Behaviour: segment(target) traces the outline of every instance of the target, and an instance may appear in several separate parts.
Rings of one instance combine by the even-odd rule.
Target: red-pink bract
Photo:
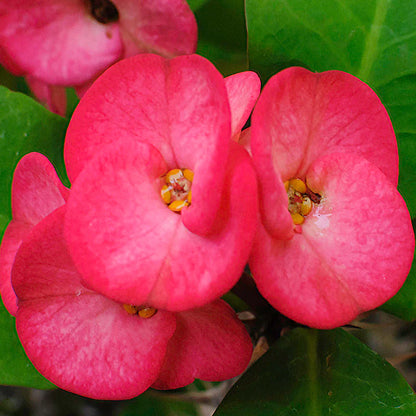
[[[349,74],[337,71],[314,74],[302,68],[290,68],[272,77],[264,89],[253,113],[251,129],[251,149],[259,180],[261,221],[250,260],[250,266],[259,289],[272,305],[289,317],[301,323],[318,328],[330,328],[348,323],[360,313],[377,307],[394,295],[402,285],[410,269],[414,248],[414,238],[410,217],[405,204],[396,189],[398,174],[397,146],[393,130],[386,111],[377,96],[368,86]],[[288,210],[288,197],[283,183],[295,177],[305,181],[310,189],[322,197],[320,203],[316,204],[302,225],[295,226]]]
[[[63,113],[66,98],[62,93],[57,94],[56,86],[72,86],[79,87],[88,84],[113,63],[128,56],[146,52],[155,52],[167,57],[192,53],[196,50],[197,30],[195,18],[185,0],[103,0],[99,1],[71,0],[16,0],[12,2],[0,0],[0,62],[14,74],[27,76],[35,94],[39,94],[40,99],[47,102],[51,109]]]
[[[16,253],[22,241],[34,226],[46,216],[57,208],[64,204],[68,196],[68,189],[63,186],[51,164],[46,157],[38,153],[30,153],[22,158],[16,168],[13,179],[12,188],[12,220],[5,231],[0,248],[0,291],[4,305],[11,315],[15,315],[17,310],[16,297],[11,284],[11,271]]]
[[[153,384],[168,389],[191,383],[195,377],[218,381],[240,374],[248,364],[252,349],[250,339],[236,316],[223,301],[218,301],[197,310],[176,314],[159,310],[152,317],[147,319],[127,313],[122,304],[113,301],[83,286],[66,248],[62,233],[65,207],[61,207],[40,222],[23,243],[18,252],[13,270],[13,285],[19,300],[16,323],[18,334],[26,353],[37,369],[48,379],[63,389],[95,399],[128,399],[141,393]],[[182,351],[176,356],[172,356],[171,351]]]
[[[136,304],[150,303],[157,308],[178,311],[200,306],[219,297],[236,283],[248,258],[256,225],[257,201],[256,178],[247,152],[231,140],[232,130],[229,95],[237,95],[237,90],[231,87],[227,90],[222,76],[206,59],[195,55],[167,60],[155,55],[139,55],[116,64],[100,77],[84,96],[75,112],[68,129],[65,145],[65,157],[68,174],[73,183],[66,216],[65,233],[71,255],[86,284],[95,290],[121,302]],[[160,195],[164,175],[172,168],[187,168],[195,172],[192,187],[192,203],[179,214],[169,210]],[[240,100],[233,100],[232,110],[236,113],[234,127],[244,124],[256,94],[241,90]],[[258,80],[253,73],[244,73],[239,76],[248,78],[248,91],[258,91]]]

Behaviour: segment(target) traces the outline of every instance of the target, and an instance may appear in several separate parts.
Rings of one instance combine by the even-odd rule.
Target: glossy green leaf
[[[42,153],[48,157],[54,164],[61,176],[65,178],[63,159],[63,141],[67,125],[67,120],[48,111],[29,97],[20,93],[12,92],[0,86],[0,196],[0,238],[11,216],[11,208],[10,204],[11,186],[14,169],[21,157],[30,152],[35,151]]]
[[[287,415],[308,416],[393,416],[398,415],[409,416],[416,415],[416,397],[409,386],[398,372],[388,363],[354,337],[341,329],[322,331],[299,328],[285,335],[257,362],[249,369],[230,391],[216,412],[214,416],[283,416]]]
[[[244,6],[244,0],[209,0],[196,10],[195,14],[198,25],[198,46],[197,53],[209,59],[225,76],[237,72],[246,70],[248,66],[247,55],[247,41]]]
[[[415,143],[416,123],[416,96],[414,92],[416,88],[416,0],[307,0],[246,0],[250,68],[261,74],[263,81],[281,69],[290,66],[299,65],[318,72],[333,69],[346,71],[357,76],[376,90],[390,114],[398,136],[401,174],[399,188],[404,196],[413,218],[416,214],[416,200],[414,188],[416,167],[416,147]]]
[[[30,387],[41,389],[45,389],[54,388],[54,385],[40,375],[27,358],[18,338],[15,328],[15,320],[8,313],[0,302],[0,384]]]

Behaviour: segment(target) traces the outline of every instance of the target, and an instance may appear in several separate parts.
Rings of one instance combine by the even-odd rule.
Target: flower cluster
[[[150,52],[169,57],[195,52],[197,40],[197,28],[194,16],[185,0],[36,0],[17,0],[11,1],[0,0],[0,63],[14,74],[24,76],[33,92],[40,100],[46,103],[51,110],[60,114],[65,114],[66,102],[65,87],[74,86],[80,97],[89,86],[107,67],[121,59],[141,53]]]
[[[66,134],[64,156],[71,189],[64,187],[46,158],[35,152],[24,157],[16,168],[12,190],[13,218],[4,236],[0,253],[1,291],[5,305],[16,318],[18,335],[29,358],[40,372],[61,388],[94,398],[117,399],[133,397],[149,387],[164,389],[182,387],[197,378],[214,381],[239,375],[248,365],[252,349],[250,338],[232,309],[219,298],[235,285],[248,262],[259,291],[279,311],[299,323],[319,328],[331,328],[348,323],[361,313],[381,305],[398,291],[409,271],[414,251],[414,239],[409,213],[396,188],[398,175],[397,144],[388,115],[372,89],[354,77],[336,70],[316,75],[302,68],[290,68],[272,77],[261,93],[258,75],[248,71],[224,78],[207,60],[194,54],[170,59],[145,53],[113,64],[87,91],[75,111]],[[253,108],[251,126],[240,134]]]
[[[71,120],[65,143],[65,159],[71,190],[62,185],[49,161],[37,152],[26,155],[16,167],[12,189],[13,219],[5,233],[0,252],[1,290],[5,305],[16,318],[17,331],[25,351],[37,369],[57,386],[75,393],[102,399],[123,399],[133,397],[150,387],[166,389],[178,388],[191,383],[196,377],[211,381],[228,379],[242,373],[251,358],[252,343],[244,327],[230,307],[219,298],[237,282],[247,261],[256,229],[257,213],[257,184],[255,172],[248,153],[233,140],[244,125],[259,94],[260,82],[255,73],[245,72],[225,79],[207,60],[194,55],[168,60],[159,56],[142,54],[122,61],[104,73],[86,93]]]

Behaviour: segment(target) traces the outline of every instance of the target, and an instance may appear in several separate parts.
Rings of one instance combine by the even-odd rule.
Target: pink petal
[[[68,129],[65,146],[65,158],[69,176],[72,182],[87,163],[105,144],[133,139],[149,143],[159,150],[167,164],[168,168],[191,168],[195,174],[193,186],[193,204],[184,215],[183,221],[192,232],[207,234],[213,225],[220,202],[220,195],[224,177],[230,137],[230,117],[228,100],[222,76],[206,59],[195,55],[179,57],[169,61],[154,55],[139,55],[116,64],[103,74],[87,92],[76,109]],[[210,198],[206,198],[207,189],[211,190]]]
[[[112,0],[117,7],[120,17],[120,26],[124,47],[124,57],[132,56],[139,53],[148,52],[156,53],[168,57],[194,53],[197,45],[197,26],[195,18],[186,1],[182,0],[142,0],[138,2],[135,0]]]
[[[345,152],[359,154],[380,168],[396,186],[398,175],[398,159],[397,146],[392,126],[385,109],[376,95],[367,85],[351,75],[338,71],[331,71],[319,74],[312,73],[302,68],[289,68],[272,77],[264,89],[253,113],[251,129],[251,143],[253,158],[260,181],[262,220],[268,231],[277,238],[287,239],[293,236],[291,221],[286,209],[287,205],[286,193],[281,182],[296,177],[304,177],[307,171],[316,158],[331,152]]]
[[[55,86],[50,85],[29,76],[26,80],[29,86],[33,93],[39,101],[45,105],[49,110],[55,113],[60,115],[65,116],[66,112],[66,103],[67,105],[66,91],[65,87]]]
[[[12,186],[12,211],[14,220],[25,222],[34,225],[54,210],[65,203],[69,191],[60,181],[53,166],[46,157],[39,153],[31,153],[24,156],[19,162],[15,170]]]
[[[122,44],[117,24],[101,24],[93,18],[83,1],[58,0],[39,0],[35,2],[31,0],[15,0],[0,7],[0,43],[4,51],[4,55],[25,73],[49,84],[68,85],[80,84],[95,76],[95,74],[120,58],[122,53]]]
[[[75,263],[90,287],[112,298],[136,305],[144,304],[154,284],[173,234],[181,217],[169,210],[160,197],[161,181],[160,177],[166,173],[166,166],[159,152],[152,146],[145,143],[131,141],[116,145],[108,145],[82,172],[72,186],[66,217],[66,235],[70,251]],[[124,295],[119,295],[120,290]]]
[[[38,370],[47,378],[59,387],[74,393],[97,399],[125,399],[134,397],[148,388],[157,377],[165,355],[167,344],[175,329],[175,315],[159,311],[151,319],[142,319],[125,311],[122,305],[84,288],[67,252],[62,237],[64,206],[52,214],[34,228],[29,239],[23,243],[18,253],[13,271],[13,284],[19,299],[19,307],[16,321],[18,334],[27,355]]]
[[[182,223],[183,216],[173,212],[165,205],[160,196],[161,178],[166,168],[158,151],[146,143],[134,142],[109,145],[92,160],[74,182],[68,202],[66,221],[66,236],[71,254],[78,269],[89,286],[95,290],[121,302],[135,304],[150,304],[158,309],[173,310],[182,310],[201,305],[213,300],[229,290],[239,278],[249,255],[256,224],[257,200],[252,196],[256,194],[256,181],[251,162],[246,152],[235,143],[227,169],[227,179],[224,188],[215,232],[206,237],[191,233]]]
[[[260,93],[261,83],[257,74],[253,72],[248,71],[232,75],[225,78],[225,83],[231,110],[231,136],[233,137],[241,131],[249,117],[258,97]]]
[[[159,389],[172,389],[185,386],[193,382],[197,378],[208,381],[220,381],[232,378],[242,373],[249,363],[252,352],[252,344],[249,336],[243,325],[238,319],[233,310],[222,300],[218,300],[200,308],[176,314],[177,322],[176,332],[169,342],[165,362],[158,379],[152,387]]]
[[[260,291],[273,306],[292,319],[309,326],[321,328],[331,328],[348,323],[360,313],[377,307],[394,295],[402,285],[410,269],[414,250],[414,237],[409,214],[403,200],[389,179],[377,168],[359,156],[347,154],[329,154],[317,160],[310,167],[306,175],[309,187],[324,197],[306,218],[301,234],[296,234],[291,241],[275,240],[260,226],[250,261],[250,266]]]
[[[11,272],[14,262],[16,254],[24,237],[30,232],[32,225],[17,221],[12,220],[6,230],[1,241],[0,252],[0,291],[3,304],[11,315],[16,316],[17,310],[17,299],[11,283]]]
[[[22,241],[30,231],[33,226],[54,210],[65,203],[69,190],[62,185],[53,167],[46,157],[38,153],[31,153],[24,156],[19,162],[15,171],[12,186],[12,206],[13,218],[6,230],[1,243],[0,252],[0,291],[3,302],[11,315],[16,315],[16,297],[11,284],[11,272],[17,251]]]

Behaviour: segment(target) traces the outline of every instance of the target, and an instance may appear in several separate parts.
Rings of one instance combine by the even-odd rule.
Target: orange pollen
[[[141,307],[140,307],[133,305],[127,304],[123,304],[123,307],[126,312],[131,315],[137,315],[142,318],[146,319],[150,318],[156,314],[157,310],[157,309],[150,307],[145,306]]]
[[[191,190],[194,174],[191,170],[186,168],[182,169],[171,169],[167,174],[163,176],[164,183],[161,189],[161,195],[162,199],[172,211],[179,213],[183,208],[191,204],[192,194]]]
[[[298,178],[294,178],[285,182],[284,185],[287,192],[289,202],[288,205],[288,209],[291,215],[294,224],[297,225],[303,224],[305,218],[312,210],[314,204],[319,204],[320,200],[320,196],[314,193],[309,189],[304,181]]]

